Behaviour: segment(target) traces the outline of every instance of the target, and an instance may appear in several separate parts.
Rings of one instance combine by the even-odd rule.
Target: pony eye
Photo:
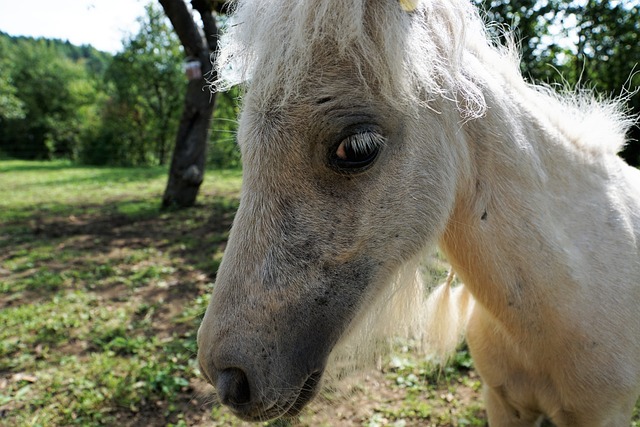
[[[358,133],[345,138],[338,146],[333,155],[332,163],[341,170],[354,171],[359,171],[371,165],[377,157],[384,142],[384,138],[380,134],[370,132]]]

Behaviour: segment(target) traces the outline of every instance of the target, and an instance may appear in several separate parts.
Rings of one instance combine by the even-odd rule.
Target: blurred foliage
[[[222,92],[218,94],[216,101],[216,108],[214,113],[208,158],[208,163],[214,167],[223,168],[235,168],[241,166],[240,151],[236,143],[237,117],[239,113],[239,104],[240,90],[236,87],[227,92]]]
[[[139,20],[141,30],[124,42],[124,50],[113,57],[105,73],[103,87],[109,96],[101,109],[101,122],[92,138],[87,138],[80,152],[80,161],[91,164],[111,164],[130,165],[165,164],[171,151],[171,145],[176,134],[186,83],[182,69],[182,55],[179,41],[160,8],[149,3],[146,7],[146,15]]]
[[[479,5],[487,21],[499,24],[488,27],[491,35],[504,44],[505,29],[512,30],[519,45],[522,58],[521,69],[525,77],[536,83],[546,83],[564,90],[582,89],[591,91],[606,99],[619,96],[627,97],[627,108],[632,115],[640,116],[640,76],[639,72],[640,58],[640,0],[577,0],[569,2],[561,0],[473,0]],[[634,125],[629,136],[631,141],[621,155],[629,162],[637,166],[640,162],[640,128]]]
[[[71,157],[75,148],[80,144],[92,124],[99,93],[96,80],[91,73],[91,69],[100,71],[104,55],[89,47],[74,47],[64,43],[41,39],[35,40],[28,38],[10,38],[4,34],[0,34],[0,88],[1,97],[0,106],[0,150],[17,157],[46,159],[56,157]],[[71,52],[79,59],[73,60],[68,56]]]
[[[161,8],[153,2],[147,5],[145,15],[139,18],[140,32],[125,37],[123,50],[114,55],[100,52],[89,46],[74,46],[64,41],[15,37],[0,32],[0,155],[23,159],[69,159],[83,164],[100,165],[164,165],[170,160],[182,110],[187,81],[183,69],[184,55],[179,41]],[[240,166],[240,156],[235,140],[236,118],[238,111],[236,90],[218,97],[210,139],[208,158],[211,164],[219,168],[235,168]]]
[[[13,71],[13,62],[9,56],[10,50],[8,45],[9,41],[6,37],[0,37],[0,120],[5,119],[21,119],[25,118],[24,103],[16,96],[17,90],[14,84],[12,75]]]

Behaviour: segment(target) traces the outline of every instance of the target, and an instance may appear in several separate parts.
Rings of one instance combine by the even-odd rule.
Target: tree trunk
[[[194,206],[199,189],[204,177],[206,158],[206,149],[211,121],[215,103],[215,94],[208,90],[205,78],[215,79],[215,71],[212,66],[211,57],[217,46],[218,31],[212,12],[211,2],[203,0],[192,0],[192,7],[198,11],[202,18],[206,38],[202,37],[184,0],[158,0],[170,20],[184,48],[186,55],[195,61],[199,61],[202,76],[189,81],[185,98],[184,109],[181,117],[170,168],[168,180],[162,203],[162,207],[187,207]]]

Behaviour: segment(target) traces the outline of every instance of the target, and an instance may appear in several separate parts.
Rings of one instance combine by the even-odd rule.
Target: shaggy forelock
[[[361,92],[373,99],[381,97],[389,104],[408,111],[407,106],[433,108],[435,98],[446,98],[455,104],[463,120],[482,117],[487,107],[483,94],[487,81],[510,86],[532,102],[541,95],[550,119],[562,117],[565,122],[558,129],[585,129],[584,123],[598,123],[601,128],[615,130],[608,143],[592,136],[595,126],[588,126],[585,135],[574,135],[577,144],[608,153],[616,153],[624,144],[626,133],[633,122],[620,112],[622,101],[596,102],[592,96],[581,93],[560,96],[528,87],[520,75],[516,43],[511,42],[504,48],[489,41],[477,9],[467,0],[421,0],[413,12],[405,12],[397,0],[236,0],[216,60],[219,79],[212,84],[216,90],[225,90],[236,84],[243,84],[253,95],[254,108],[265,109],[284,105],[305,90],[310,79],[323,75],[328,64],[349,65],[361,83]]]
[[[415,11],[408,13],[403,10],[397,0],[240,0],[235,3],[234,12],[222,41],[217,63],[221,79],[214,83],[217,89],[223,90],[235,84],[244,83],[263,101],[284,103],[299,93],[312,73],[322,74],[322,56],[354,65],[364,89],[373,92],[393,104],[415,102],[425,105],[436,95],[456,100],[466,116],[480,116],[486,107],[480,89],[462,66],[467,44],[466,34],[484,34],[482,23],[475,10],[467,1],[451,0],[444,4],[438,1],[423,0]]]

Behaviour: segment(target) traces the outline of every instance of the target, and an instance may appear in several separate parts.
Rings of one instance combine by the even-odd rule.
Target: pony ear
[[[415,11],[418,7],[420,0],[399,0],[399,2],[403,10],[407,12],[411,12]]]

